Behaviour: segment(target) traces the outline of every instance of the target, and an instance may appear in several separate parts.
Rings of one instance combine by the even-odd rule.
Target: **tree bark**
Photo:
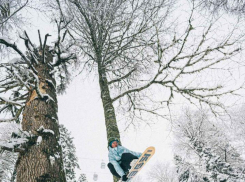
[[[100,87],[102,104],[103,104],[104,113],[106,129],[107,131],[107,140],[108,140],[113,137],[118,139],[120,144],[121,144],[120,135],[117,123],[115,111],[111,97],[105,70],[104,66],[101,65],[99,61],[98,63],[99,82]],[[115,182],[119,181],[117,177],[113,176],[113,181]]]
[[[58,120],[57,111],[58,111],[56,90],[55,85],[55,79],[49,74],[53,67],[47,63],[52,61],[52,55],[47,52],[45,55],[46,57],[46,63],[40,60],[43,59],[40,51],[39,62],[38,64],[34,64],[34,68],[38,71],[39,85],[39,90],[43,95],[47,94],[53,99],[49,99],[45,97],[41,98],[37,93],[37,89],[33,88],[30,92],[23,113],[22,130],[35,135],[42,139],[41,144],[35,143],[31,144],[29,143],[24,154],[20,153],[16,164],[17,178],[17,182],[66,182],[65,175],[63,168],[62,156],[61,147],[58,142],[60,137]],[[42,127],[47,130],[42,131]],[[53,83],[52,85],[50,81]]]
[[[115,111],[111,97],[107,79],[105,71],[105,68],[102,67],[99,62],[98,66],[99,80],[101,95],[101,97],[103,105],[105,121],[107,132],[107,138],[109,141],[109,138],[114,137],[118,138],[120,142],[120,135],[118,127],[116,118]]]

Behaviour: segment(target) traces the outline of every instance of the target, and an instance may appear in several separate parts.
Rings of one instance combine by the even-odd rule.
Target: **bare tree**
[[[135,176],[132,180],[132,182],[142,182],[143,181],[143,177],[139,175]]]
[[[0,0],[0,37],[4,37],[12,40],[16,38],[14,32],[19,30],[23,28],[20,28],[24,25],[26,18],[27,17],[22,16],[22,11],[27,8],[31,1],[32,0]],[[4,51],[4,46],[0,45],[0,47],[1,57],[7,53],[7,51]]]
[[[20,11],[28,5],[29,1],[30,0],[21,0],[23,1],[15,0],[1,0],[0,3],[0,22],[1,34],[5,27],[6,28],[10,28],[5,26],[6,24],[11,23],[13,27],[14,26],[18,26],[13,23],[13,22],[18,23],[16,22],[22,18],[20,17],[18,17],[17,14]]]
[[[227,89],[221,85],[203,87],[199,85],[188,86],[189,84],[184,85],[182,77],[193,77],[198,76],[206,71],[219,70],[218,66],[226,61],[228,62],[241,51],[239,43],[241,36],[235,36],[235,28],[230,32],[219,39],[212,41],[212,32],[216,29],[214,20],[204,28],[199,28],[194,15],[196,8],[194,4],[190,12],[190,16],[185,27],[183,32],[174,32],[174,35],[169,35],[165,23],[170,12],[169,6],[173,6],[166,1],[146,3],[149,1],[122,1],[121,3],[112,1],[99,2],[89,1],[77,1],[64,1],[69,5],[64,8],[60,8],[60,12],[67,15],[68,19],[73,19],[69,30],[72,34],[75,42],[81,48],[82,52],[86,57],[84,64],[90,71],[97,69],[101,91],[101,96],[104,108],[107,128],[107,137],[115,136],[119,137],[114,110],[113,103],[121,104],[129,111],[143,111],[156,114],[153,109],[146,110],[140,101],[146,95],[144,91],[155,85],[162,86],[169,97],[161,102],[169,104],[175,93],[181,95],[189,100],[195,99],[201,102],[210,105],[210,107],[219,105],[218,102],[211,101],[210,98],[217,98],[222,95],[235,92],[236,89],[223,91]],[[201,32],[201,34],[197,34],[194,39],[195,32]],[[172,39],[163,35],[172,36]],[[195,38],[195,44],[191,43]],[[158,12],[165,8],[165,11]],[[59,0],[59,4],[63,3]]]
[[[189,15],[185,22],[185,27],[177,26],[175,30],[173,20],[168,20],[171,15],[172,1],[130,0],[113,1],[113,0],[96,1],[74,0],[66,0],[62,1],[56,1],[60,14],[68,21],[73,20],[68,28],[68,33],[72,36],[72,40],[81,51],[80,62],[83,64],[82,71],[86,70],[86,74],[94,71],[98,78],[103,106],[107,133],[107,139],[114,137],[120,139],[120,135],[117,123],[115,106],[119,106],[118,108],[130,124],[134,124],[135,120],[144,118],[147,112],[166,119],[170,117],[166,111],[174,100],[174,97],[181,97],[193,104],[208,105],[213,112],[217,114],[217,109],[224,108],[224,105],[219,100],[223,95],[236,93],[234,92],[240,89],[241,85],[230,88],[216,81],[206,84],[205,80],[210,73],[216,73],[218,69],[225,75],[231,72],[229,68],[222,65],[231,65],[232,58],[241,52],[240,42],[243,37],[239,35],[236,27],[231,28],[230,32],[217,36],[218,32],[216,24],[216,20],[201,21],[196,19],[197,10],[195,4],[191,4],[189,11]],[[154,95],[156,89],[159,89],[163,96],[160,98]],[[205,77],[201,82],[195,82],[195,78],[200,78]]]
[[[175,155],[174,157],[176,168],[178,170],[176,170],[178,181],[179,182],[205,182],[204,177],[204,176],[201,172],[200,174],[200,170],[197,170],[194,164],[186,161],[181,157],[179,155]]]
[[[179,155],[175,157],[176,163],[178,167],[179,179],[182,179],[182,181],[190,181],[195,178],[202,179],[202,181],[213,180],[221,180],[228,181],[239,180],[243,178],[244,174],[244,164],[243,166],[244,160],[239,156],[241,155],[238,150],[234,147],[230,141],[232,139],[225,135],[222,131],[222,126],[217,126],[208,116],[206,111],[202,112],[186,111],[175,124],[174,129],[174,133],[176,140],[177,145],[175,145],[176,149],[175,153]],[[182,160],[185,159],[186,161]]]
[[[120,138],[119,131],[117,125],[113,103],[125,95],[130,96],[131,92],[127,93],[125,91],[131,87],[133,83],[136,83],[135,79],[137,74],[146,70],[146,66],[149,65],[149,59],[145,53],[146,46],[152,43],[152,39],[157,34],[150,35],[150,32],[155,24],[158,24],[164,20],[159,20],[159,12],[165,8],[165,11],[162,11],[163,15],[167,13],[169,9],[167,5],[171,1],[133,1],[129,0],[111,1],[107,0],[101,1],[73,1],[67,0],[69,1],[57,1],[59,8],[61,14],[69,20],[73,20],[68,32],[72,33],[75,43],[82,51],[82,53],[86,58],[83,69],[87,68],[90,71],[95,70],[98,74],[101,93],[101,97],[103,105],[107,130],[107,138],[114,137]],[[118,96],[112,97],[110,88],[115,88],[122,93]]]
[[[175,167],[170,165],[170,163],[161,163],[159,162],[155,164],[148,173],[148,175],[147,175],[149,180],[155,182],[177,182],[177,180],[176,176],[177,176]]]
[[[236,31],[236,27],[232,29],[229,33],[219,36],[213,37],[218,32],[215,20],[203,21],[200,27],[200,20],[196,20],[196,7],[193,3],[186,22],[185,28],[181,27],[176,32],[171,25],[174,23],[167,18],[171,16],[171,8],[174,4],[170,1],[163,1],[139,0],[135,1],[127,0],[115,1],[111,0],[97,1],[73,0],[66,0],[62,1],[57,1],[58,9],[61,15],[68,21],[73,20],[68,28],[68,32],[77,46],[81,51],[80,60],[83,64],[82,71],[86,69],[89,73],[95,70],[99,82],[107,132],[107,139],[114,137],[120,138],[119,130],[117,125],[116,114],[114,106],[120,106],[121,110],[125,117],[130,116],[130,123],[139,118],[144,118],[144,113],[150,113],[164,118],[168,118],[164,111],[173,101],[175,95],[181,96],[194,104],[200,103],[202,105],[208,104],[215,114],[218,108],[224,108],[219,99],[222,95],[229,94],[233,94],[236,90],[240,89],[240,85],[230,89],[220,83],[205,84],[205,82],[195,83],[194,78],[200,78],[200,75],[207,75],[207,71],[214,72],[221,70],[225,74],[229,72],[229,68],[223,68],[222,64],[230,62],[241,50],[240,42],[242,38]],[[159,87],[164,96],[160,99],[155,97],[152,91]],[[154,106],[148,104],[153,101]]]
[[[62,152],[59,142],[60,135],[57,112],[57,95],[58,89],[65,87],[63,81],[68,75],[67,65],[76,58],[73,54],[69,54],[69,45],[62,46],[66,33],[66,25],[63,20],[56,21],[58,30],[58,38],[53,47],[47,46],[47,39],[50,35],[46,33],[44,42],[42,42],[40,31],[39,36],[40,43],[38,48],[33,44],[26,32],[20,37],[24,40],[27,51],[25,55],[15,44],[5,39],[0,38],[0,44],[7,46],[17,53],[21,57],[10,62],[0,64],[1,73],[3,73],[0,82],[0,94],[5,93],[8,98],[0,96],[1,113],[6,112],[13,116],[7,119],[0,119],[0,122],[19,122],[21,119],[21,130],[12,134],[11,141],[0,143],[1,149],[19,153],[18,159],[16,164],[17,178],[17,182],[24,181],[57,181],[61,182],[66,181],[65,174],[63,169]]]
[[[240,155],[237,149],[233,147],[231,142],[232,138],[225,134],[227,132],[222,124],[216,123],[214,119],[213,120],[207,110],[194,111],[187,109],[178,119],[174,121],[173,126],[173,130],[176,141],[175,146],[177,150],[187,154],[187,156],[193,156],[193,148],[190,144],[190,140],[198,140],[206,145],[210,146],[224,161],[235,164],[238,166],[241,164],[236,164],[236,160],[241,160]]]
[[[245,12],[245,2],[240,0],[231,0],[233,1],[227,0],[195,0],[193,1],[200,2],[200,6],[208,9],[212,11],[210,12],[216,13],[221,11],[222,10],[226,11],[226,12],[234,14],[243,15]]]
[[[229,137],[231,141],[232,145],[234,145],[241,155],[245,155],[245,132],[244,134],[245,128],[245,122],[244,117],[245,119],[244,110],[245,108],[243,102],[242,105],[236,105],[231,109],[229,111],[229,116],[225,116],[221,118],[222,122],[224,122],[226,123],[225,132]]]
[[[154,1],[144,0],[138,0],[134,1],[128,0],[121,0],[117,1],[111,0],[93,1],[77,0],[66,0],[62,1],[56,0],[60,14],[68,21],[72,20],[68,33],[72,35],[74,41],[81,51],[81,56],[85,57],[82,70],[87,70],[88,72],[95,71],[98,78],[103,106],[105,119],[105,123],[107,131],[107,139],[114,137],[120,139],[119,129],[118,129],[115,110],[113,103],[121,99],[124,95],[128,96],[127,99],[133,99],[131,95],[137,91],[129,91],[131,87],[138,86],[136,76],[142,72],[146,72],[148,66],[150,66],[150,59],[146,53],[148,45],[152,44],[156,33],[151,34],[155,24],[159,24],[164,21],[164,17],[168,12],[170,7],[171,1],[167,0]],[[118,96],[112,96],[112,89],[117,90]],[[164,14],[160,18],[160,13]]]

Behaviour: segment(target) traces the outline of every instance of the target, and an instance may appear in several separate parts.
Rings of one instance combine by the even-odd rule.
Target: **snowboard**
[[[128,182],[134,178],[145,165],[150,159],[154,154],[155,152],[155,148],[153,147],[148,147],[141,156],[136,163],[130,170],[127,176],[128,180],[126,181]]]

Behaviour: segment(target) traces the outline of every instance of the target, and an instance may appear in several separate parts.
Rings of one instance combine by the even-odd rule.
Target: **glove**
[[[122,178],[122,182],[126,182],[128,179],[126,175],[123,175]]]
[[[132,167],[137,163],[138,159],[136,159],[132,160],[132,162],[130,164],[131,168]]]

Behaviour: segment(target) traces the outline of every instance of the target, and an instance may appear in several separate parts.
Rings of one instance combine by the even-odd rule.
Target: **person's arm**
[[[125,175],[124,171],[123,170],[119,164],[114,158],[114,157],[109,154],[109,161],[114,167],[117,173],[122,177],[124,175]]]

